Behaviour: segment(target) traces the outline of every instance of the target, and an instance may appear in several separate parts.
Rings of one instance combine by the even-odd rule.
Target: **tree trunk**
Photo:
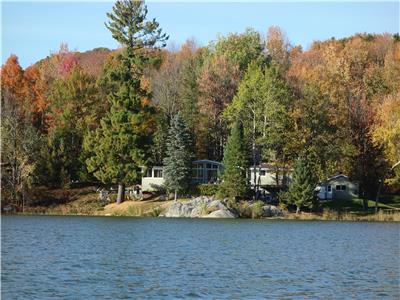
[[[175,190],[174,197],[174,202],[178,201],[177,200],[177,190]]]
[[[383,181],[384,180],[379,180],[379,184],[378,189],[376,196],[375,203],[375,213],[379,212],[378,211],[378,203],[381,189]]]
[[[125,184],[120,183],[118,186],[118,190],[117,203],[119,204],[123,202],[125,198]]]
[[[300,212],[300,207],[298,205],[296,209],[296,214],[299,214]]]

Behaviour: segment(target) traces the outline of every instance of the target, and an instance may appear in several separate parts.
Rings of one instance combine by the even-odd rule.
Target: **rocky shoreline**
[[[165,213],[160,215],[159,217],[182,218],[236,218],[243,217],[243,212],[237,209],[230,207],[227,199],[221,200],[216,200],[206,197],[198,197],[186,202],[177,201],[171,204],[171,205]],[[283,215],[283,211],[275,206],[271,205],[264,205],[259,208],[259,217],[277,217]],[[248,205],[246,210],[252,212],[254,203]]]

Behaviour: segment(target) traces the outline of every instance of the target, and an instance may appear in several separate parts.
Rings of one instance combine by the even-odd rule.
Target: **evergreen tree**
[[[117,203],[123,202],[125,194],[125,185],[136,183],[141,175],[140,167],[144,164],[149,151],[152,131],[152,109],[144,98],[149,95],[142,89],[141,80],[144,66],[149,62],[149,49],[158,47],[159,42],[163,47],[168,37],[162,33],[158,23],[154,20],[146,21],[147,9],[143,1],[122,0],[116,2],[113,8],[113,12],[107,14],[110,20],[106,26],[111,32],[113,37],[126,48],[116,58],[118,64],[109,74],[111,83],[114,88],[110,89],[109,100],[111,106],[110,111],[100,120],[100,127],[93,133],[87,136],[85,143],[85,150],[91,153],[91,157],[86,160],[88,170],[104,183],[118,183],[118,192]]]
[[[178,112],[171,121],[168,135],[166,156],[164,160],[164,172],[165,184],[168,191],[174,191],[174,200],[177,201],[177,193],[186,189],[190,183],[191,167],[191,160],[193,156],[191,150],[191,140],[188,128],[180,114]]]
[[[304,157],[299,157],[296,163],[295,168],[293,174],[292,182],[289,187],[289,190],[284,194],[284,198],[288,203],[296,206],[296,213],[300,212],[301,207],[307,207],[311,209],[315,207],[317,201],[314,190],[316,184],[312,170],[309,164]]]
[[[248,161],[248,152],[246,149],[243,134],[243,128],[240,122],[236,122],[227,141],[225,148],[223,161],[224,169],[222,176],[223,181],[220,187],[220,191],[223,196],[234,197],[243,197],[249,192],[249,183],[246,174],[249,166]]]

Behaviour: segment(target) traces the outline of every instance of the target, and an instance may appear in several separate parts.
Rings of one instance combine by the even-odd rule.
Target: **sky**
[[[194,38],[202,47],[216,39],[218,35],[225,35],[232,32],[242,32],[249,26],[265,35],[269,26],[280,26],[292,44],[299,44],[306,48],[314,41],[327,39],[332,37],[339,38],[346,37],[360,32],[375,33],[398,33],[400,25],[399,17],[400,1],[388,2],[329,2],[323,1],[301,2],[269,2],[257,1],[252,3],[239,1],[231,2],[224,0],[217,2],[212,1],[192,2],[186,0],[175,2],[160,1],[147,2],[150,18],[155,17],[165,32],[170,35],[169,48],[177,47],[189,38]],[[76,1],[62,2],[51,1],[43,2],[6,2],[2,1],[1,36],[2,65],[10,54],[17,54],[20,63],[24,68],[58,50],[60,43],[67,43],[71,50],[84,51],[99,47],[115,48],[119,45],[112,39],[111,35],[104,25],[107,20],[106,13],[112,10],[113,1],[94,2],[80,2]]]

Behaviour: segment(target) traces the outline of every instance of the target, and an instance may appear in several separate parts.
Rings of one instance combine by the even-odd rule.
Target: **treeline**
[[[292,168],[299,156],[306,157],[317,181],[340,171],[359,181],[361,196],[370,197],[375,195],[380,180],[384,178],[387,190],[398,191],[400,183],[400,169],[389,170],[400,158],[400,40],[398,35],[380,34],[358,34],[348,38],[314,42],[307,50],[291,44],[279,27],[270,27],[265,37],[254,29],[247,29],[244,33],[221,36],[204,48],[189,40],[177,50],[159,50],[155,43],[167,39],[160,34],[153,44],[142,44],[135,48],[122,36],[118,36],[116,26],[112,34],[124,47],[114,51],[99,49],[86,54],[71,51],[64,45],[55,53],[24,70],[19,64],[16,56],[11,55],[1,69],[2,137],[2,201],[20,206],[24,198],[28,199],[30,190],[38,186],[64,187],[76,181],[100,181],[116,184],[120,178],[131,178],[125,184],[137,183],[140,178],[140,165],[160,165],[165,158],[168,144],[168,129],[178,111],[189,130],[194,158],[222,161],[229,134],[234,124],[240,123],[243,133],[243,144],[247,151],[249,164],[269,163],[275,166],[277,171]],[[110,159],[108,153],[121,151],[112,165],[104,166]],[[133,146],[135,153],[126,150],[127,138]],[[142,30],[158,29],[158,23],[150,27]],[[133,158],[137,163],[130,167],[126,167]],[[108,145],[99,145],[98,141],[107,141]]]

